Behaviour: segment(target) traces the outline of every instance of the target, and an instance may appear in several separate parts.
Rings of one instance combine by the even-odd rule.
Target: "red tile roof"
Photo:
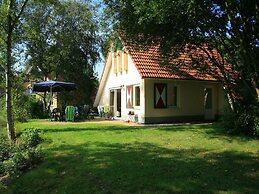
[[[143,48],[139,48],[125,44],[124,45],[129,53],[131,57],[142,78],[160,78],[179,79],[196,80],[217,81],[216,77],[221,77],[220,70],[215,66],[211,64],[213,64],[206,53],[200,49],[195,49],[194,51],[188,52],[187,46],[185,52],[181,52],[177,57],[170,56],[167,60],[167,64],[165,61],[165,57],[160,57],[162,56],[159,51],[159,46],[151,46]],[[196,58],[200,65],[199,66],[195,66],[191,59]],[[214,50],[213,54],[216,59],[221,59],[218,53]],[[192,53],[192,57],[190,57],[190,53]],[[209,72],[208,70],[207,66],[209,68]]]

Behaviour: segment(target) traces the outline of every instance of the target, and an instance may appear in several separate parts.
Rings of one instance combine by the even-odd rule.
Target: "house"
[[[38,79],[32,76],[33,66],[29,65],[27,65],[24,70],[23,73],[23,86],[26,90],[28,95],[30,94],[31,96],[32,92],[32,90],[31,90],[33,86],[36,82],[41,82],[39,81],[35,81]],[[55,107],[56,109],[60,103],[57,102],[59,102],[58,97],[58,95],[55,91],[52,95],[52,100],[51,102],[47,102],[48,104],[46,104],[45,103],[44,108],[47,108],[49,106],[49,103],[51,103],[50,108],[52,111]],[[33,93],[36,97],[38,99],[39,99],[44,102],[43,97],[45,98],[46,98],[46,96],[44,97],[44,93]],[[41,79],[46,80],[51,80],[48,77],[44,77]]]
[[[177,58],[171,58],[168,63],[162,63],[163,59],[159,53],[159,46],[150,46],[143,49],[128,45],[123,42],[123,48],[119,51],[114,52],[109,51],[101,78],[94,105],[100,109],[108,109],[111,115],[115,118],[119,118],[126,121],[131,121],[141,123],[163,123],[193,121],[215,120],[220,115],[226,101],[222,85],[218,82],[216,78],[208,73],[193,68],[192,61],[190,57],[185,53],[181,53]]]

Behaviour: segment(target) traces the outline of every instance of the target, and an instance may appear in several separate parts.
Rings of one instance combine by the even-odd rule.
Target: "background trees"
[[[189,50],[192,54],[194,49],[198,48],[204,51],[211,60],[215,66],[219,68],[222,75],[221,80],[228,97],[234,114],[232,120],[235,122],[231,125],[235,131],[244,131],[251,134],[258,132],[258,95],[256,90],[259,86],[258,82],[259,54],[259,27],[258,23],[259,11],[259,2],[254,0],[245,0],[237,1],[233,0],[221,1],[208,0],[204,1],[194,1],[184,0],[172,1],[168,0],[160,1],[152,0],[148,1],[144,0],[117,0],[111,1],[105,0],[112,17],[116,29],[124,34],[128,39],[134,43],[148,44],[160,44],[161,53],[166,55],[173,53],[178,53],[189,44]],[[215,48],[223,60],[219,60],[213,53]],[[233,69],[232,73],[226,68],[228,65]],[[201,67],[196,65],[197,68],[204,68],[204,63]]]
[[[56,1],[52,4],[41,3],[30,5],[30,11],[27,16],[26,29],[27,37],[26,41],[27,47],[27,53],[29,57],[28,65],[32,66],[32,72],[34,76],[42,79],[43,77],[47,78],[74,82],[77,83],[78,90],[73,94],[81,104],[90,104],[92,95],[97,83],[97,79],[94,70],[94,66],[98,59],[99,55],[98,51],[99,41],[100,40],[97,34],[98,27],[93,14],[94,7],[87,3],[80,3],[71,1],[63,2]]]
[[[0,62],[0,73],[4,68],[5,74],[4,80],[6,83],[6,92],[7,129],[9,138],[15,140],[15,134],[13,118],[13,97],[17,98],[11,91],[17,88],[14,83],[18,74],[17,71],[21,69],[21,66],[25,66],[30,67],[32,79],[35,81],[48,78],[74,82],[78,84],[78,90],[75,95],[80,104],[87,104],[91,103],[91,98],[97,84],[97,79],[94,70],[95,63],[97,62],[99,55],[98,49],[99,45],[99,37],[97,34],[98,26],[95,17],[94,6],[92,6],[91,1],[69,1],[49,0],[45,1],[21,0],[9,0],[5,1],[0,1]],[[15,65],[20,67],[15,69]],[[70,96],[66,98],[72,99]]]

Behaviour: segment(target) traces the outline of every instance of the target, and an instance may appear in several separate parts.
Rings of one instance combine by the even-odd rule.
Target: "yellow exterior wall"
[[[213,108],[212,110],[214,115],[220,114],[220,109],[222,109],[224,105],[225,100],[224,99],[224,93],[219,84],[214,82],[197,81],[177,80],[155,79],[145,79],[145,117],[155,117],[190,116],[196,116],[205,114],[204,101],[204,88],[207,87],[212,88],[213,92]],[[170,98],[171,93],[169,85],[173,85],[178,86],[178,107],[169,106],[166,108],[154,108],[154,83],[163,83],[167,84],[167,98]]]

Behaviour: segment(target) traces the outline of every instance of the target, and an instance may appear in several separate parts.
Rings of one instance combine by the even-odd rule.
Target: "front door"
[[[113,115],[114,117],[114,106],[115,92],[116,91],[112,90],[110,92],[110,104],[109,111],[112,117]]]
[[[115,89],[110,91],[110,110],[111,116],[120,117],[121,115],[121,89]]]
[[[117,89],[117,106],[116,115],[114,116],[121,117],[121,89]]]
[[[214,120],[215,118],[214,110],[213,97],[213,89],[208,87],[207,86],[204,90],[204,104],[205,116],[204,114],[205,120]]]

